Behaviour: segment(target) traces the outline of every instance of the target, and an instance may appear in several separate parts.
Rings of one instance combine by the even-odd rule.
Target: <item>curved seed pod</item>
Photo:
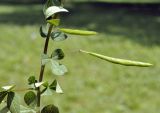
[[[94,31],[92,31],[80,30],[72,29],[60,28],[59,30],[65,33],[71,34],[74,35],[81,35],[85,36],[92,35],[96,35],[98,33]]]
[[[146,67],[153,66],[153,64],[141,62],[128,60],[115,58],[110,57],[95,53],[91,52],[83,51],[85,50],[80,50],[80,52],[82,52],[96,57],[110,62],[117,64],[128,66],[133,66]]]

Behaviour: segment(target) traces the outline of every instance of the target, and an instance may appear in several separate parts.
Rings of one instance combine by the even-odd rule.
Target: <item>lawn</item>
[[[50,41],[50,45],[49,54],[57,47],[63,48],[66,55],[65,59],[61,62],[67,66],[69,70],[69,73],[63,77],[53,76],[48,65],[45,72],[45,80],[57,78],[59,81],[64,91],[63,95],[56,94],[49,97],[44,97],[44,103],[54,103],[58,106],[60,106],[61,113],[158,113],[160,110],[159,106],[160,102],[159,93],[160,95],[160,64],[159,60],[160,52],[160,38],[159,40],[160,32],[159,33],[160,25],[160,15],[155,12],[149,11],[131,10],[102,7],[83,6],[79,5],[80,6],[75,6],[69,9],[71,13],[62,17],[62,26],[72,28],[77,28],[95,30],[100,33],[96,36],[84,37],[76,36],[72,36],[63,42],[56,42]],[[17,88],[27,87],[26,80],[30,75],[36,75],[38,78],[40,66],[40,58],[42,51],[42,47],[44,44],[44,39],[41,38],[39,34],[39,27],[43,22],[41,6],[30,5],[26,6],[21,6],[1,5],[0,8],[0,61],[1,59],[0,68],[0,85],[17,84]],[[136,60],[153,63],[156,66],[149,68],[126,67],[109,63],[78,52],[79,49],[82,49],[99,53],[110,56],[121,58]],[[23,95],[23,92],[19,93]]]

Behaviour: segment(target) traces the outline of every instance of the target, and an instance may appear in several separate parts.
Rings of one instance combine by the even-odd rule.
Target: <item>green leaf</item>
[[[11,91],[15,86],[16,85],[12,85],[10,86],[3,86],[2,89],[6,91]]]
[[[42,91],[42,96],[46,96],[54,94],[53,93],[53,91],[48,87],[46,88]]]
[[[9,108],[8,110],[7,106],[6,106],[0,110],[0,113],[9,113]]]
[[[50,63],[50,59],[48,55],[44,54],[42,54],[41,59],[41,65],[44,65],[48,63],[49,61]]]
[[[80,35],[84,36],[95,35],[98,33],[94,31],[92,31],[80,30],[72,29],[60,28],[59,30],[65,33],[75,35]]]
[[[57,80],[55,80],[50,84],[49,88],[56,91],[56,93],[58,93],[62,94],[63,92]]]
[[[32,91],[27,92],[24,96],[24,100],[27,105],[31,107],[35,107],[36,105],[36,94]]]
[[[56,59],[60,60],[64,58],[64,51],[63,53],[62,49],[55,49],[53,53],[52,52],[51,57],[53,60],[58,60]]]
[[[153,66],[153,64],[136,61],[133,61],[129,60],[121,59],[110,57],[95,53],[82,50],[79,50],[82,52],[88,54],[92,56],[94,56],[101,59],[108,61],[112,63],[123,65],[128,66],[133,66],[146,67]]]
[[[49,95],[53,95],[54,91],[53,93],[53,89],[56,93],[58,93],[62,94],[63,92],[58,82],[56,81],[58,80],[54,80],[50,85],[47,84],[44,89],[43,89],[41,93],[43,97],[44,96]]]
[[[59,62],[57,62],[53,60],[51,60],[51,69],[53,74],[58,75],[63,75],[68,72],[67,68],[63,65],[58,63]]]
[[[35,76],[30,76],[28,79],[28,84],[30,85],[36,83],[37,81]]]
[[[38,82],[36,83],[35,84],[36,89],[37,88],[41,86],[47,82]]]
[[[50,19],[52,20],[47,20],[48,23],[55,26],[59,26],[60,22],[60,19]]]
[[[7,102],[7,106],[11,113],[20,113],[20,106],[19,101],[17,96],[14,92],[10,92],[8,93]]]
[[[46,19],[47,19],[57,13],[64,12],[68,12],[68,10],[63,8],[64,7],[52,6],[48,8],[47,8],[45,12],[45,15]]]
[[[47,36],[47,29],[43,26],[41,26],[39,31],[41,36],[41,37],[46,38]]]
[[[68,38],[68,36],[62,32],[52,32],[51,34],[51,38],[55,41],[62,41]]]
[[[58,107],[57,107],[53,105],[49,105],[45,106],[42,110],[41,113],[59,113],[59,111]]]
[[[48,82],[44,82],[43,85],[44,87],[48,87],[49,86]]]
[[[4,91],[0,92],[0,105],[1,103],[4,99],[8,92],[7,91]]]
[[[20,105],[20,113],[36,113],[36,111],[30,108]]]

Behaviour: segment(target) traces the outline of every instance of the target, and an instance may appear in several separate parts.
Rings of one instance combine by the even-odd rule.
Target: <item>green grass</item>
[[[65,93],[66,94],[60,95],[56,94],[49,97],[44,97],[44,103],[54,103],[60,107],[61,113],[137,113],[158,113],[160,110],[159,106],[160,102],[159,94],[160,92],[160,75],[159,77],[160,69],[160,64],[159,60],[160,52],[160,38],[159,40],[160,32],[159,33],[160,25],[160,16],[155,14],[142,11],[134,11],[122,9],[114,9],[86,7],[80,6],[75,9],[70,9],[71,14],[67,15],[62,18],[62,26],[73,28],[77,28],[95,30],[100,33],[96,36],[84,37],[76,36],[72,36],[67,40],[63,42],[56,42],[50,41],[50,45],[49,54],[57,47],[63,48],[66,55],[65,59],[61,62],[67,66],[70,72],[64,77],[59,77],[53,76],[48,65],[45,72],[45,79],[50,81],[57,77],[59,81]],[[38,78],[40,65],[40,58],[44,41],[39,35],[39,27],[43,21],[41,10],[41,6],[0,6],[0,61],[1,59],[0,68],[0,85],[17,84],[17,88],[27,87],[26,80],[30,75],[36,75]],[[153,63],[156,66],[149,68],[125,67],[109,63],[78,52],[79,49],[82,49],[99,53],[110,56],[121,58],[136,60]]]

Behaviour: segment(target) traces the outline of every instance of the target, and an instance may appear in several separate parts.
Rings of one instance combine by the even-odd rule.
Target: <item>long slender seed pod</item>
[[[103,60],[105,60],[112,63],[117,64],[118,64],[126,66],[132,66],[145,67],[149,67],[154,65],[152,64],[143,62],[135,61],[128,60],[116,58],[111,57],[102,55],[100,54],[95,53],[82,50],[80,50],[80,52],[88,54],[95,57],[99,58]]]
[[[94,31],[92,31],[80,30],[72,29],[60,28],[59,30],[65,33],[73,35],[80,35],[84,36],[95,35],[98,33]]]

